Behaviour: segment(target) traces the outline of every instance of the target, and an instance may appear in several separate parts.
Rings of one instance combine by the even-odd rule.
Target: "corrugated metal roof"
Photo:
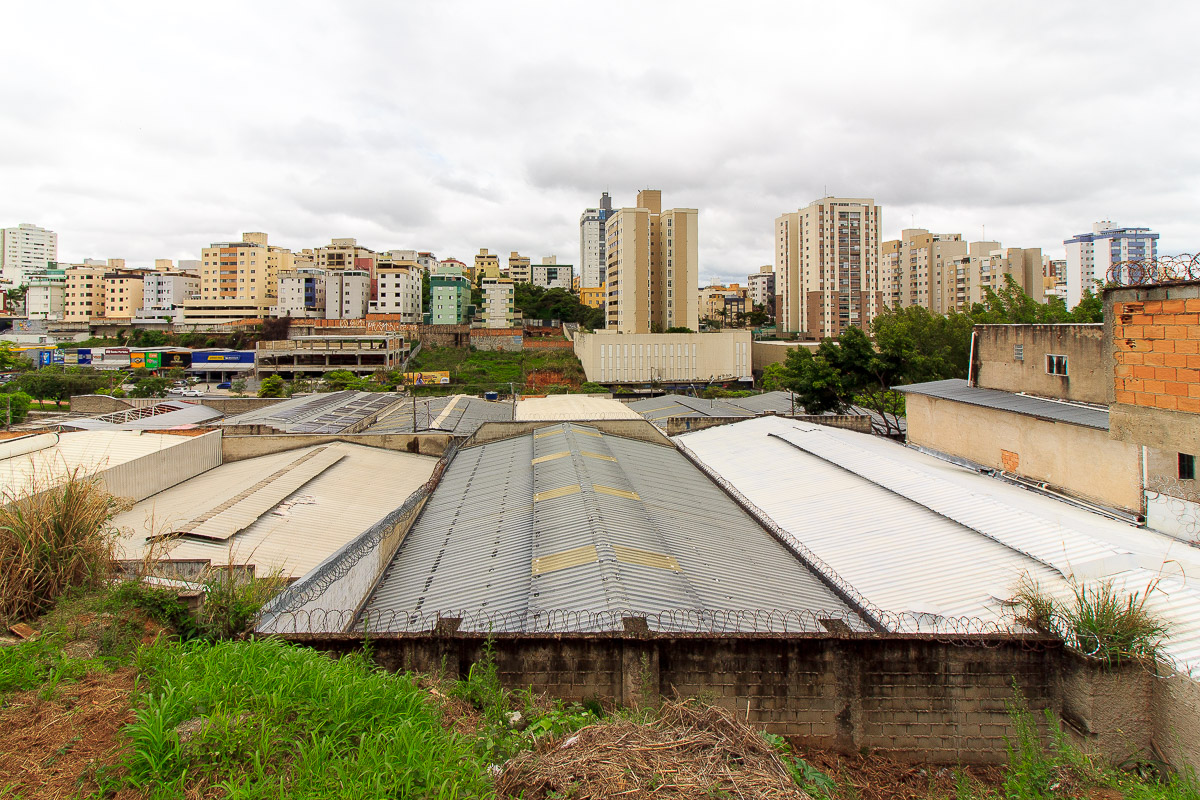
[[[392,615],[419,613],[464,618],[464,629],[535,629],[586,628],[594,614],[610,621],[625,613],[646,615],[654,628],[691,629],[704,616],[731,610],[781,609],[814,613],[810,627],[817,627],[815,613],[864,625],[832,591],[674,449],[604,434],[586,425],[564,424],[460,451],[387,570],[363,614],[373,629],[386,627]],[[759,618],[757,628],[766,630],[770,624]]]
[[[794,401],[794,395],[787,391],[771,391],[745,397],[707,399],[673,394],[631,402],[627,405],[661,429],[666,428],[668,418],[696,416],[705,417],[747,417],[763,415],[768,412],[779,414],[806,414],[803,406]],[[870,416],[877,432],[884,433],[888,428],[878,414],[857,406],[850,406],[849,414]],[[902,434],[906,429],[906,422],[902,416],[897,423]]]
[[[1105,430],[1109,429],[1109,417],[1107,409],[1091,407],[998,390],[969,386],[967,381],[960,379],[949,379],[938,381],[894,387],[898,392],[917,394],[1010,412],[1052,421],[1063,422]]]
[[[516,406],[514,420],[586,420],[609,419],[641,419],[640,414],[618,401],[608,398],[601,398],[578,394],[565,394],[561,395],[551,395],[541,398],[530,398],[519,401]]]
[[[88,476],[172,447],[188,443],[188,437],[121,430],[100,430],[45,434],[38,438],[43,445],[37,450],[8,457],[0,456],[0,485],[5,493],[19,493],[35,486],[41,488],[49,486],[78,471],[81,475]],[[5,451],[20,452],[22,440],[9,440],[3,443]]]
[[[1085,584],[1112,579],[1117,586],[1144,591],[1158,575],[1165,577],[1151,597],[1150,607],[1172,625],[1166,653],[1186,669],[1200,669],[1200,594],[1185,577],[1200,574],[1200,552],[1179,541],[970,470],[882,438],[775,417],[765,417],[680,435],[675,439],[829,567],[871,605],[895,614],[914,614],[917,629],[960,628],[963,616],[992,624],[1012,621],[1004,603],[1022,576],[1028,576],[1053,593],[1067,595],[1071,577]]]
[[[416,399],[417,431],[437,430],[464,437],[471,435],[485,422],[502,421],[513,421],[512,402],[490,401],[466,395],[447,396]],[[364,431],[368,433],[408,433],[413,431],[413,400],[407,399],[386,416]]]
[[[210,559],[214,565],[253,563],[261,573],[277,568],[294,577],[305,574],[333,552],[392,511],[429,478],[437,459],[429,457],[339,442],[224,464],[139,502],[113,521],[124,534],[118,543],[122,558],[141,558],[149,546],[148,539],[185,528],[186,523],[224,505],[263,478],[287,467],[299,458],[318,451],[337,461],[271,506],[226,541],[206,541],[183,537],[155,547],[175,559]]]
[[[288,433],[337,434],[373,415],[383,412],[400,401],[402,396],[396,393],[361,392],[346,390],[294,397],[284,401],[228,418],[221,424],[226,426],[263,425]]]
[[[220,412],[202,404],[179,401],[167,401],[148,408],[132,409],[128,412],[111,413],[89,418],[67,420],[60,424],[65,428],[72,428],[84,430],[148,430],[196,426],[218,419],[224,415]]]

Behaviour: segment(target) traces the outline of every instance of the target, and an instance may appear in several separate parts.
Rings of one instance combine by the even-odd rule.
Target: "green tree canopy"
[[[261,381],[258,393],[258,397],[271,398],[285,397],[285,383],[279,375],[269,375]]]

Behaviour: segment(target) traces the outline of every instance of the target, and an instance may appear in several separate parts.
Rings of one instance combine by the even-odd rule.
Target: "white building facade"
[[[484,278],[483,282],[484,306],[484,327],[495,329],[505,329],[514,327],[515,316],[514,295],[514,285],[512,279],[506,278]]]
[[[31,319],[62,320],[65,312],[66,275],[58,276],[43,276],[32,278],[28,284],[25,300],[26,316]]]
[[[394,264],[381,261],[377,269],[377,286],[376,299],[370,303],[370,313],[401,315],[403,322],[416,324],[421,322],[423,307],[422,276],[424,271],[419,263],[414,261],[407,264]]]
[[[1081,301],[1085,290],[1090,289],[1096,294],[1096,281],[1100,281],[1102,285],[1108,282],[1113,265],[1126,261],[1137,261],[1153,259],[1157,256],[1157,241],[1160,235],[1145,227],[1121,227],[1110,221],[1101,221],[1093,224],[1091,233],[1083,233],[1065,240],[1066,254],[1066,303],[1071,309]],[[1121,269],[1110,277],[1118,283],[1124,283],[1126,276]]]
[[[31,277],[48,269],[51,262],[57,262],[57,234],[53,231],[41,228],[32,224],[22,223],[15,227],[0,229],[0,279],[14,287],[28,283]]]
[[[325,319],[360,319],[365,318],[369,308],[371,289],[371,273],[365,270],[350,269],[340,270],[326,271]]]
[[[600,207],[585,209],[580,218],[580,288],[596,288],[604,285],[604,278],[607,265],[605,227],[605,222],[612,212],[611,198],[605,191],[600,198]]]
[[[327,290],[326,271],[318,268],[303,268],[279,273],[278,304],[272,308],[272,316],[299,318],[324,318],[326,311],[326,294]]]

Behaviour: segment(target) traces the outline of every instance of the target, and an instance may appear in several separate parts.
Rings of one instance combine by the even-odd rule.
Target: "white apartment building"
[[[278,302],[272,309],[272,315],[278,317],[305,318],[324,318],[326,313],[326,296],[327,290],[326,271],[316,268],[307,267],[279,273]]]
[[[1109,281],[1111,271],[1113,281],[1124,284],[1126,277],[1123,270],[1113,270],[1114,265],[1126,261],[1140,261],[1154,259],[1157,255],[1158,234],[1145,227],[1120,227],[1111,221],[1105,220],[1093,224],[1091,233],[1083,233],[1064,240],[1066,251],[1066,280],[1067,306],[1072,308],[1079,303],[1085,290],[1091,289],[1095,293],[1097,280],[1103,285]]]
[[[422,321],[423,303],[422,267],[417,261],[404,261],[394,262],[381,259],[377,267],[377,286],[376,299],[370,303],[370,313],[401,315],[403,322],[417,324]]]
[[[773,265],[766,265],[759,268],[759,272],[750,274],[747,279],[748,296],[753,306],[762,306],[770,316],[774,316],[775,290],[775,278]]]
[[[558,288],[569,291],[573,290],[574,272],[573,265],[557,264],[556,257],[550,256],[542,259],[542,264],[531,265],[529,282],[534,285],[549,289]]]
[[[25,296],[26,316],[30,319],[62,320],[65,314],[66,280],[65,274],[61,276],[44,275],[30,279]]]
[[[617,209],[606,221],[606,328],[625,333],[648,333],[681,326],[698,331],[699,319],[697,303],[698,277],[698,209],[661,209],[661,190],[642,190],[637,194],[637,207]]]
[[[181,307],[188,301],[198,299],[200,294],[200,280],[198,276],[174,272],[154,272],[146,274],[143,280],[143,309],[155,312],[172,312]]]
[[[590,333],[582,332],[574,339],[574,350],[585,372],[587,380],[606,384],[733,380],[750,381],[752,374],[752,333],[749,329],[731,330],[710,333],[680,334],[623,334],[607,330]]]
[[[15,227],[0,229],[0,280],[15,287],[28,283],[31,276],[49,269],[51,262],[57,262],[57,233],[28,223],[22,223]]]
[[[777,321],[788,332],[798,332],[812,339],[838,336],[846,327],[855,326],[866,330],[883,306],[883,299],[879,287],[879,267],[881,211],[871,198],[825,197],[796,212],[786,213],[775,219],[774,268],[779,307]]]
[[[369,309],[371,289],[371,273],[365,270],[353,269],[333,269],[325,271],[325,319],[364,319]]]
[[[484,328],[505,329],[514,327],[515,317],[514,292],[514,281],[510,278],[484,278],[482,284],[484,299]]]
[[[605,224],[612,211],[611,197],[605,191],[601,197],[599,207],[585,209],[580,218],[580,288],[597,288],[603,286],[607,266],[606,249]]]

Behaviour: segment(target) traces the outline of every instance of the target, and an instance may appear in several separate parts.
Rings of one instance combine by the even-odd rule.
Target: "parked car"
[[[217,384],[216,389],[231,389],[231,382],[224,382]]]
[[[181,395],[189,397],[203,397],[204,393],[202,390],[194,388],[190,388],[182,390]]]
[[[176,394],[180,395],[185,394],[187,390],[185,388],[176,386],[171,388],[167,390],[168,394]]]

